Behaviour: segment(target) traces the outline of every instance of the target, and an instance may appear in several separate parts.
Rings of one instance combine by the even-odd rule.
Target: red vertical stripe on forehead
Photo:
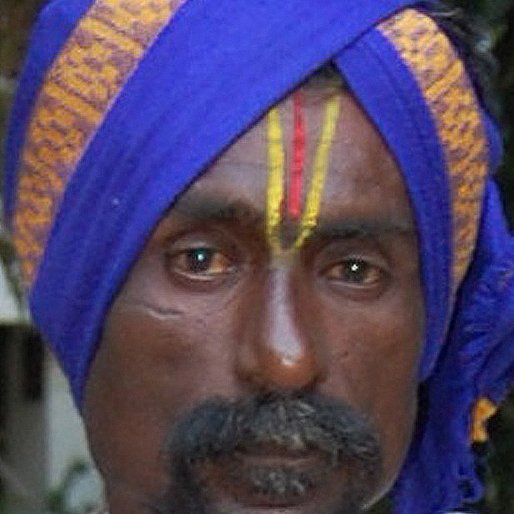
[[[305,163],[305,157],[306,141],[305,126],[303,108],[303,96],[300,91],[296,91],[293,95],[294,125],[293,152],[289,184],[288,199],[288,213],[294,219],[299,219],[301,212],[301,200],[302,194],[303,174]]]

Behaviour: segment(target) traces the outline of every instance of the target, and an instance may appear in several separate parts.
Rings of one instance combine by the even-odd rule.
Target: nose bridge
[[[284,270],[280,269],[271,271],[269,282],[268,298],[265,305],[265,323],[270,331],[262,342],[269,353],[279,359],[281,364],[287,368],[293,367],[304,358],[306,342],[297,318],[298,307],[296,303],[298,299],[293,298],[292,284],[288,273]]]
[[[308,321],[305,317],[301,296],[295,289],[291,271],[283,267],[270,270],[266,282],[261,288],[253,321],[245,325],[246,331],[241,342],[239,366],[247,380],[264,389],[282,389],[291,390],[309,388],[322,376],[323,368],[320,356],[320,350],[310,336],[311,332],[308,328]]]

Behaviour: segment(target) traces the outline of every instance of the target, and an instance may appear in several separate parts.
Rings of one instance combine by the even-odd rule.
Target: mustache
[[[258,394],[248,399],[231,402],[221,399],[209,400],[193,410],[177,424],[167,446],[170,455],[182,455],[190,465],[206,459],[213,459],[232,454],[237,451],[246,452],[264,445],[291,452],[317,451],[325,455],[333,466],[337,466],[343,458],[359,460],[367,468],[376,468],[381,459],[381,450],[378,436],[369,421],[349,406],[314,393],[295,394],[279,393]]]
[[[202,487],[196,482],[194,469],[203,463],[251,452],[263,447],[282,453],[303,455],[315,451],[327,461],[327,469],[333,469],[344,464],[351,471],[346,488],[351,490],[352,501],[360,501],[377,482],[382,470],[382,452],[379,437],[369,420],[346,404],[313,392],[291,393],[274,392],[257,394],[237,401],[215,398],[200,404],[175,424],[165,444],[164,454],[171,466],[170,471],[174,485],[155,511],[168,513],[172,512],[203,513],[212,512],[198,499],[203,496]],[[251,475],[252,485],[261,492],[272,494],[282,494],[286,489],[296,487],[302,495],[312,482],[319,482],[311,477],[294,476],[295,472],[291,470],[275,470],[274,474],[266,470],[253,469]]]

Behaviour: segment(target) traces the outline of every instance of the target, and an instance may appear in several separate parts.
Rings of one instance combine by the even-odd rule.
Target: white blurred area
[[[80,418],[72,402],[67,383],[56,361],[47,351],[43,350],[38,337],[31,327],[25,309],[21,306],[7,280],[4,268],[0,265],[0,498],[0,514],[84,514],[101,505],[101,484],[90,458]]]

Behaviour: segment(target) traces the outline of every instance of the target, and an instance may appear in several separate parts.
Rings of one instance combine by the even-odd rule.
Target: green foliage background
[[[514,0],[448,0],[454,5],[463,9],[472,14],[481,16],[490,28],[492,46],[499,63],[499,74],[495,81],[500,102],[499,116],[505,136],[506,156],[498,177],[503,190],[506,208],[511,220],[514,221]],[[485,472],[487,479],[487,493],[485,501],[478,507],[480,511],[489,514],[514,514],[514,396],[491,423],[493,446],[482,450],[491,456],[489,470]],[[44,2],[40,0],[0,0],[0,140],[2,140],[2,131],[24,51],[26,47],[27,33],[39,8]],[[386,511],[387,507],[383,505],[377,509],[377,513]],[[0,245],[0,253],[9,252],[4,245]]]

